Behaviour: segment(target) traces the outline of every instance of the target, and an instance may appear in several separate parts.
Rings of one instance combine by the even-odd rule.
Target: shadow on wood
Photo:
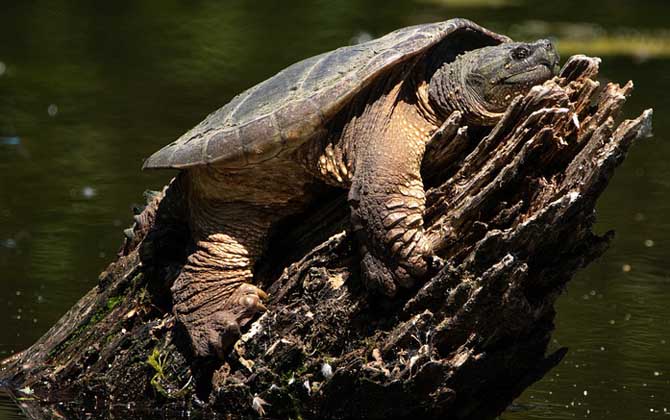
[[[493,130],[463,127],[460,115],[454,112],[432,139],[423,164],[424,178],[429,186],[426,225],[444,264],[423,286],[392,299],[370,294],[361,286],[358,257],[348,227],[348,212],[342,192],[333,192],[308,214],[287,221],[276,229],[267,257],[257,269],[264,288],[270,293],[269,311],[252,323],[224,361],[195,362],[171,313],[169,287],[184,261],[188,232],[161,220],[161,194],[153,195],[117,260],[101,275],[100,282],[33,346],[3,362],[0,374],[18,397],[36,398],[34,402],[21,401],[33,416],[82,416],[81,412],[132,412],[134,417],[173,409],[172,416],[194,408],[200,413],[324,419],[408,417],[458,419],[491,419],[504,410],[514,398],[558,363],[567,351],[560,348],[547,355],[553,325],[555,301],[574,273],[604,252],[613,234],[593,235],[594,204],[635,139],[651,135],[651,109],[632,121],[615,122],[633,84],[598,86],[598,60],[576,55],[564,66],[560,76],[516,99]]]

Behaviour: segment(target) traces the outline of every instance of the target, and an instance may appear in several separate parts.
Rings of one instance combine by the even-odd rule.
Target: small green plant
[[[155,372],[150,382],[151,384],[158,393],[166,397],[170,397],[170,395],[165,389],[161,383],[161,381],[166,379],[165,372],[165,368],[168,356],[169,355],[165,353],[161,353],[158,348],[154,348],[152,352],[147,359],[147,364],[153,368]]]
[[[172,399],[180,398],[186,396],[192,384],[193,377],[191,375],[183,386],[179,387],[178,383],[183,381],[178,374],[170,366],[171,354],[156,347],[147,358],[146,363],[155,371],[149,384],[161,395],[167,398]]]

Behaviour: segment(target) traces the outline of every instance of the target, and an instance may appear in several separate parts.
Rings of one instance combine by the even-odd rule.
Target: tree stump
[[[404,417],[490,420],[503,411],[515,397],[559,362],[567,350],[559,348],[547,355],[555,314],[554,303],[574,273],[604,252],[613,234],[594,235],[595,203],[634,140],[651,135],[651,109],[636,118],[616,124],[619,112],[633,84],[600,86],[596,79],[600,60],[578,55],[567,61],[559,76],[515,99],[497,125],[491,129],[464,126],[460,115],[454,112],[432,138],[423,164],[424,180],[428,186],[425,225],[445,264],[423,284],[392,299],[369,293],[361,284],[358,255],[349,227],[347,207],[343,191],[333,191],[306,215],[288,220],[275,230],[269,251],[257,270],[263,288],[270,293],[269,310],[251,324],[223,361],[195,361],[172,314],[169,287],[185,260],[189,233],[162,220],[160,194],[153,194],[116,260],[100,275],[100,282],[33,346],[1,363],[0,376],[34,417],[127,411],[150,414],[166,410],[186,410],[246,417],[337,419]]]

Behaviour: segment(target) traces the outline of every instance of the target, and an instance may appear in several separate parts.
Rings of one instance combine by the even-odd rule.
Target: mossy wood
[[[408,417],[458,419],[492,419],[526,388],[560,362],[566,350],[558,349],[547,355],[555,315],[554,303],[574,273],[605,251],[613,233],[597,236],[592,231],[595,203],[634,140],[651,134],[651,109],[633,120],[616,121],[633,84],[600,86],[596,80],[599,60],[577,55],[568,61],[560,76],[532,89],[526,96],[515,100],[497,125],[490,130],[466,128],[458,111],[451,115],[430,142],[422,167],[428,187],[426,227],[442,238],[438,252],[447,265],[422,285],[391,298],[368,293],[360,281],[359,259],[349,227],[346,197],[334,190],[304,217],[290,219],[275,229],[267,256],[256,268],[263,287],[270,295],[267,312],[252,323],[224,360],[202,364],[193,360],[185,334],[174,324],[169,289],[185,258],[188,231],[155,217],[162,194],[153,195],[140,218],[152,228],[124,245],[120,257],[100,276],[100,282],[33,346],[1,363],[0,374],[32,416],[81,416],[82,411],[106,413],[123,410],[155,416],[157,411],[192,409],[202,412],[254,417],[330,419]]]

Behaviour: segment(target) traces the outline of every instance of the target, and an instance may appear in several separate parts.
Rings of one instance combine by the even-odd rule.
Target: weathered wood
[[[348,230],[348,212],[342,192],[334,191],[306,216],[295,218],[277,228],[266,259],[257,269],[264,288],[270,293],[269,311],[254,322],[223,362],[194,362],[171,313],[169,287],[185,258],[188,232],[161,220],[160,195],[151,199],[149,209],[139,217],[134,239],[127,242],[120,257],[101,276],[100,285],[92,290],[32,347],[3,362],[0,374],[20,396],[40,399],[28,405],[33,415],[76,414],[82,410],[106,412],[122,409],[156,414],[154,410],[198,408],[206,412],[253,416],[333,419],[337,418],[438,417],[449,419],[490,419],[500,413],[524,389],[562,360],[565,348],[546,356],[553,325],[555,300],[575,272],[604,252],[613,234],[593,235],[594,204],[634,140],[651,134],[651,109],[634,119],[616,123],[618,114],[633,85],[608,84],[602,91],[596,79],[599,60],[577,55],[568,61],[559,77],[534,88],[523,98],[517,98],[493,130],[464,127],[459,114],[452,115],[431,141],[422,171],[429,185],[426,221],[430,236],[445,264],[420,287],[390,299],[367,293],[360,281],[358,256]]]

